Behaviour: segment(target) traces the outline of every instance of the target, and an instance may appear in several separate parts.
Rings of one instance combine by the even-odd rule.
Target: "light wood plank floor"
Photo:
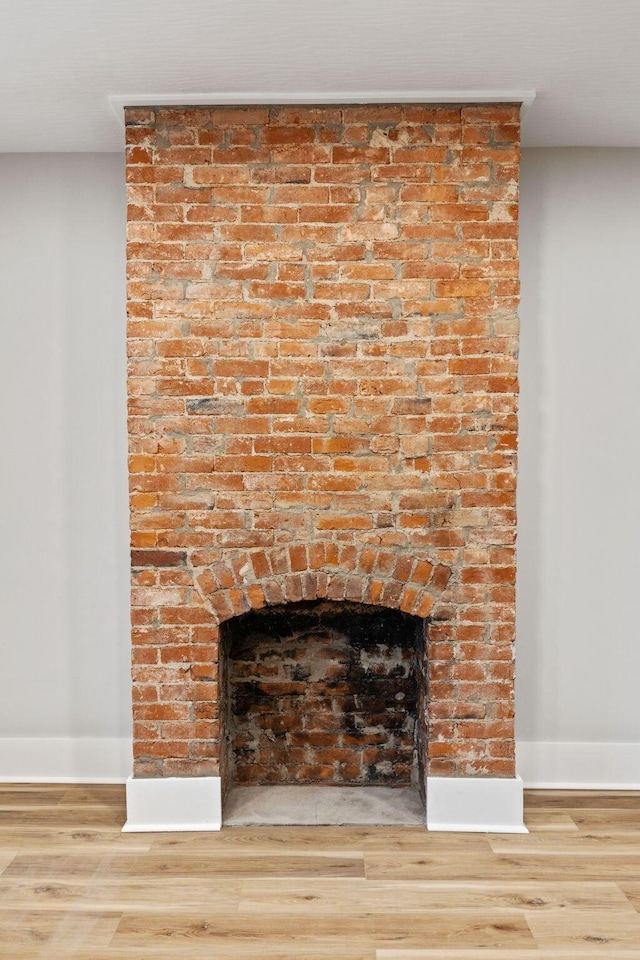
[[[174,960],[328,960],[589,960],[640,960],[640,793],[585,793],[528,791],[526,804],[529,835],[434,834],[418,828],[313,827],[227,828],[218,834],[122,834],[124,792],[121,786],[0,785],[0,957],[12,960]]]

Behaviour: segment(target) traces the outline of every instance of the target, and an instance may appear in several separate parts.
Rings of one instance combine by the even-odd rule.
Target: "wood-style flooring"
[[[15,960],[168,960],[173,957],[188,960],[445,960],[640,960],[640,793],[609,793],[529,791],[525,800],[529,835],[436,834],[414,827],[275,827],[227,828],[217,834],[122,834],[124,790],[121,786],[0,785],[0,957]]]

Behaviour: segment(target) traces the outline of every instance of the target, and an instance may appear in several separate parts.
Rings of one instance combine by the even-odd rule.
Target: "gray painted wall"
[[[521,204],[521,441],[520,445],[517,688],[517,729],[520,740],[640,741],[640,633],[638,614],[640,523],[640,296],[640,149],[534,149],[523,152]]]
[[[129,733],[127,496],[126,492],[124,262],[125,199],[123,161],[117,154],[0,155],[0,317],[2,322],[0,559],[0,737],[126,737]],[[640,150],[525,150],[522,173],[522,362],[517,713],[520,740],[640,741],[640,646],[637,623],[640,445],[640,328],[636,287],[640,254]]]
[[[124,249],[126,208],[123,158],[117,155],[4,155],[0,156],[0,304],[2,372],[0,379],[0,431],[2,455],[0,518],[0,737],[126,736],[130,732],[128,677],[128,558],[126,454],[125,268]]]

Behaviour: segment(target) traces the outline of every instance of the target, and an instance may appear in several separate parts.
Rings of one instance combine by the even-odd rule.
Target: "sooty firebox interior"
[[[226,785],[299,784],[404,786],[423,783],[423,762],[425,741],[425,621],[398,611],[348,602],[305,602],[265,608],[234,618],[223,625],[222,723],[225,748],[223,759]]]

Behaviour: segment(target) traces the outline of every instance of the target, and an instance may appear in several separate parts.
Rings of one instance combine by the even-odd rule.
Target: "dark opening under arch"
[[[394,609],[354,602],[321,600],[275,605],[232,618],[221,624],[222,682],[222,765],[225,784],[300,784],[405,786],[410,783],[423,785],[426,750],[426,620]]]

